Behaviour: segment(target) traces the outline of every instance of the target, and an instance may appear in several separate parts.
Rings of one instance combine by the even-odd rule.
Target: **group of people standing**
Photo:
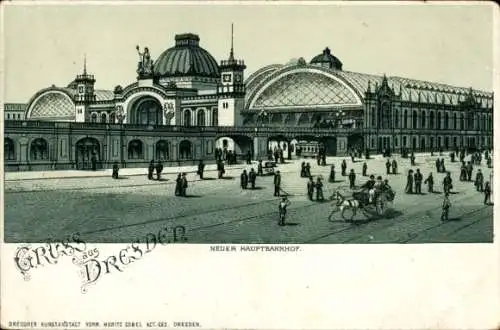
[[[251,189],[255,189],[255,186],[257,174],[252,167],[251,170],[247,173],[246,169],[245,171],[244,169],[240,176],[240,185],[242,189],[248,189],[248,185],[250,182]]]

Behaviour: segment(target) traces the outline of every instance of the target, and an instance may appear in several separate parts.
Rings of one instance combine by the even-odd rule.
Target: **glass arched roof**
[[[29,119],[54,119],[58,118],[66,120],[75,120],[75,105],[68,95],[63,92],[59,91],[49,91],[40,96],[38,99],[36,99],[29,112]]]
[[[338,105],[361,105],[360,99],[354,91],[338,80],[321,72],[311,70],[303,71],[292,71],[279,77],[266,86],[261,93],[257,95],[250,105],[251,108],[294,107],[308,107]]]
[[[411,101],[425,103],[443,103],[449,105],[455,105],[465,100],[470,92],[483,107],[491,107],[493,103],[493,94],[487,92],[461,87],[457,87],[444,84],[424,81],[393,76],[394,77],[387,77],[388,84],[394,91],[397,94],[401,93],[401,99],[404,101]],[[371,91],[375,91],[376,85],[382,84],[383,76],[337,70],[331,70],[327,68],[320,68],[324,71],[328,71],[332,75],[338,77],[349,85],[363,98],[370,85]],[[270,80],[281,74],[285,75],[292,66],[270,66],[256,72],[259,76],[247,85],[247,108],[249,108],[255,95],[260,93],[265,94],[270,92],[262,91]],[[309,87],[298,84],[293,88],[289,86],[289,90],[296,94],[301,94],[300,90],[304,88],[305,93],[309,93]],[[326,99],[321,97],[317,101],[322,102]],[[309,68],[314,67],[313,65],[308,65],[303,68]]]

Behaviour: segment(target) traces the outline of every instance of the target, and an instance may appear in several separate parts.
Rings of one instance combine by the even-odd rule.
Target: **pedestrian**
[[[470,160],[467,164],[467,181],[472,181],[472,178],[473,166],[471,161]]]
[[[318,152],[316,160],[317,160],[317,165],[320,166],[321,164],[321,154]]]
[[[480,168],[477,172],[476,175],[475,183],[476,189],[477,191],[482,192],[483,190],[483,186],[484,178]]]
[[[217,165],[218,174],[218,178],[221,179],[223,176],[225,172],[224,165],[225,164],[221,161],[219,161]]]
[[[318,201],[322,201],[324,200],[323,191],[323,184],[320,177],[317,178],[316,187],[316,200]]]
[[[329,177],[329,181],[330,183],[334,183],[335,181],[335,166],[333,165],[331,165],[331,168]]]
[[[356,176],[354,170],[355,169],[351,169],[349,175],[350,189],[354,189],[355,187],[355,180]]]
[[[280,196],[281,178],[280,171],[277,171],[274,177],[274,196]]]
[[[440,160],[438,157],[435,162],[436,169],[437,173],[441,173],[441,165]]]
[[[362,176],[367,176],[367,164],[368,163],[364,162],[362,168]]]
[[[444,196],[443,205],[442,203],[442,208],[441,221],[448,221],[449,210],[451,206],[451,203],[449,199],[449,194],[447,191]]]
[[[243,170],[243,171],[240,177],[240,185],[242,189],[247,189],[248,181],[248,176],[246,170]]]
[[[257,173],[259,176],[263,176],[263,169],[262,160],[259,160],[258,165],[258,169]]]
[[[180,172],[176,180],[175,192],[175,196],[181,196],[181,194],[182,188],[181,190],[182,182],[182,176]]]
[[[306,175],[307,177],[311,177],[311,166],[309,162],[307,163],[306,164]]]
[[[416,159],[413,151],[412,150],[410,159],[411,161],[411,166],[415,166],[415,159]]]
[[[161,161],[158,161],[156,167],[157,180],[160,181],[161,178],[161,174],[163,169],[163,165]]]
[[[424,184],[427,184],[428,186],[428,191],[429,193],[433,193],[433,188],[434,180],[432,174],[433,173],[430,173],[426,180],[425,179]]]
[[[251,153],[249,149],[246,156],[246,160],[247,164],[251,164]]]
[[[385,165],[386,167],[386,174],[389,175],[391,174],[391,163],[388,158]]]
[[[186,178],[186,173],[184,173],[182,174],[181,185],[181,196],[186,197],[187,197],[186,192],[188,185],[187,176]]]
[[[450,190],[453,188],[452,183],[451,173],[449,172],[447,172],[446,176],[443,181],[443,189],[445,194],[448,193],[450,193]]]
[[[491,204],[491,188],[490,183],[488,180],[485,184],[484,189],[484,205],[488,205]]]
[[[395,176],[397,173],[397,167],[398,165],[396,160],[394,159],[393,158],[392,165],[392,172]]]
[[[300,177],[306,177],[306,163],[304,162],[301,163]]]
[[[153,175],[155,167],[154,163],[154,159],[153,161],[152,159],[148,167],[148,178],[149,180],[153,180]]]
[[[444,162],[444,158],[441,158],[440,167],[442,173],[446,172],[446,170]]]
[[[408,172],[407,179],[406,187],[405,188],[405,192],[408,194],[413,194],[413,170],[410,169]]]
[[[346,176],[346,172],[347,166],[345,159],[342,161],[341,168],[341,172],[342,176]]]
[[[312,177],[309,177],[309,180],[307,184],[307,193],[309,200],[313,200],[314,187],[315,185]]]
[[[422,174],[421,174],[419,169],[417,169],[415,174],[414,175],[415,189],[415,193],[417,194],[421,194],[422,178],[423,180]]]
[[[91,159],[92,171],[96,171],[97,169],[97,158],[95,153],[92,153]]]
[[[460,179],[458,180],[462,181],[466,181],[467,177],[467,169],[464,161],[462,161],[462,164],[460,170]]]
[[[251,185],[251,189],[255,189],[256,177],[257,176],[256,173],[252,167],[249,173],[249,180]]]
[[[112,178],[114,179],[118,179],[119,175],[119,166],[117,161],[115,161],[113,165],[112,172]]]
[[[197,173],[199,176],[202,181],[203,179],[203,177],[205,165],[202,160],[200,160],[198,165],[198,169]]]

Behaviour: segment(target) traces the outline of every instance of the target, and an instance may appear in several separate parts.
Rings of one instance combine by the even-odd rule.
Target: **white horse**
[[[329,220],[332,221],[332,216],[339,211],[340,211],[343,219],[348,221],[352,220],[357,213],[358,209],[360,209],[361,205],[359,201],[353,198],[347,198],[341,194],[337,189],[330,198],[330,200],[335,201],[335,207],[329,216]],[[347,210],[353,211],[350,217],[347,219],[344,213]]]

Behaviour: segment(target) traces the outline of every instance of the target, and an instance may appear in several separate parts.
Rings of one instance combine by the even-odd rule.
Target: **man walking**
[[[249,180],[251,185],[251,189],[255,189],[256,177],[257,176],[253,168],[252,167],[249,173]]]
[[[431,172],[428,177],[424,182],[424,183],[428,185],[428,191],[429,193],[433,193],[433,186],[434,182],[433,177]]]
[[[307,184],[307,193],[309,200],[313,200],[314,187],[315,185],[312,177],[309,177],[309,180]]]
[[[316,200],[319,201],[323,201],[324,199],[323,192],[322,187],[323,189],[323,184],[320,177],[317,178],[316,187]]]
[[[351,169],[349,175],[350,189],[354,189],[355,187],[355,180],[356,176],[354,170],[355,169]]]
[[[419,169],[417,169],[415,175],[414,173],[415,189],[415,193],[417,194],[421,194],[421,190],[422,182],[423,179],[422,174],[421,174]]]
[[[280,196],[281,178],[280,171],[277,171],[274,177],[274,196]]]
[[[202,181],[203,179],[203,177],[205,165],[202,160],[200,160],[198,165],[198,169],[197,173],[199,176]]]

